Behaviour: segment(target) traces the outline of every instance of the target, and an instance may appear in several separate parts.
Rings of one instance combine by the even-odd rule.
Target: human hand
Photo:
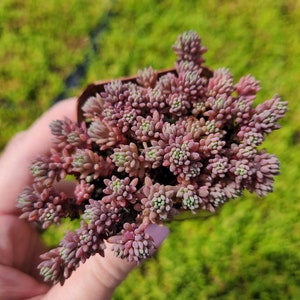
[[[67,99],[55,105],[40,118],[27,130],[16,135],[9,143],[0,158],[0,190],[1,194],[0,207],[0,298],[4,300],[13,299],[70,299],[74,300],[79,299],[110,299],[114,290],[119,284],[136,265],[115,257],[108,245],[104,258],[99,255],[95,255],[82,264],[62,286],[58,284],[51,287],[43,282],[37,271],[37,266],[39,262],[39,255],[46,250],[35,227],[19,217],[19,212],[16,206],[17,197],[26,185],[31,185],[31,179],[29,168],[31,161],[38,155],[48,152],[51,146],[51,136],[49,125],[52,120],[67,117],[74,120],[76,116],[76,106],[75,99]],[[168,234],[167,228],[154,225],[149,227],[149,232],[158,247]],[[64,189],[70,189],[66,185]]]

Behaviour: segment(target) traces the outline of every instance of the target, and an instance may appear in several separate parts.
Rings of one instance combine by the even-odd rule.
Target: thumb
[[[19,213],[19,211],[16,207],[16,199],[25,186],[30,184],[32,180],[32,177],[29,170],[32,160],[38,156],[48,152],[52,145],[52,136],[49,125],[54,119],[62,119],[66,117],[76,120],[76,99],[74,98],[62,101],[55,105],[41,116],[29,129],[16,135],[8,144],[0,156],[0,190],[5,191],[5,201],[0,201],[0,213],[9,214]],[[12,188],[6,188],[12,185]]]
[[[113,293],[116,287],[126,278],[128,274],[136,265],[135,263],[130,263],[122,259],[115,257],[108,243],[104,258],[99,255],[96,255],[90,258],[73,273],[70,278],[66,280],[65,284],[62,286],[58,284],[54,286],[49,290],[44,299],[48,300],[49,299],[66,300],[70,299],[74,300],[85,299],[93,300],[104,299],[111,299]],[[169,233],[168,227],[151,224],[147,227],[147,231],[152,237],[156,245],[160,246]]]

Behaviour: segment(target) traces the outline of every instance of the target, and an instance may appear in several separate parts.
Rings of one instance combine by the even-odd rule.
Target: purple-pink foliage
[[[253,103],[260,88],[259,82],[251,75],[244,76],[235,85],[231,72],[225,68],[216,69],[211,76],[205,75],[203,54],[207,51],[196,32],[190,31],[180,35],[173,48],[177,56],[175,67],[176,73],[170,72],[161,76],[151,67],[139,71],[135,83],[116,80],[105,85],[104,90],[89,97],[81,108],[83,112],[83,122],[79,123],[66,119],[53,121],[50,126],[53,137],[53,146],[48,155],[37,157],[30,168],[35,183],[20,194],[17,205],[22,211],[21,217],[37,223],[46,230],[51,224],[59,224],[63,218],[81,218],[81,226],[73,232],[68,232],[57,247],[43,254],[39,268],[46,281],[63,283],[79,265],[91,256],[97,254],[104,256],[105,242],[113,243],[112,249],[117,257],[138,262],[150,257],[157,245],[147,231],[148,225],[152,223],[161,224],[184,211],[189,211],[196,215],[201,209],[213,212],[230,199],[236,199],[246,189],[262,197],[273,190],[274,176],[279,175],[279,162],[275,155],[269,154],[260,147],[267,135],[279,128],[278,122],[287,112],[287,102],[282,101],[278,95],[254,107]],[[73,177],[77,183],[72,197],[68,196],[54,187],[56,182],[66,180],[67,175]]]

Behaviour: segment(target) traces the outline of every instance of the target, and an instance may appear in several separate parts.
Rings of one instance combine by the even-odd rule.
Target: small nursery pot
[[[111,80],[103,80],[97,81],[88,85],[83,91],[78,98],[77,103],[77,119],[80,124],[84,120],[83,115],[82,107],[87,100],[91,97],[101,93],[105,91],[104,86],[110,83],[115,80],[119,80],[123,83],[128,83],[130,82],[136,84],[137,82],[137,76],[126,76],[128,77],[123,77]],[[217,214],[217,210],[213,212],[207,210],[203,210],[197,211],[197,214],[185,210],[180,212],[180,214],[174,216],[170,221],[182,221],[188,219],[205,219]],[[157,79],[166,74],[171,73],[175,75],[178,75],[175,68],[171,68],[157,71]],[[206,67],[202,67],[202,73],[201,73],[204,77],[209,78],[213,76],[213,71]]]

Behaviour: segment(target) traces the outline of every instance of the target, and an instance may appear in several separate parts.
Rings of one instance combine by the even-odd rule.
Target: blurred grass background
[[[250,73],[260,80],[263,88],[258,97],[258,102],[270,99],[276,92],[289,102],[289,113],[281,123],[283,128],[271,134],[264,145],[270,153],[275,153],[281,161],[281,175],[276,179],[274,192],[263,199],[247,194],[239,200],[227,203],[219,215],[208,220],[195,220],[170,223],[171,234],[155,257],[130,274],[114,294],[115,299],[300,299],[300,127],[299,123],[300,103],[300,0],[259,0],[255,1],[239,0],[184,1],[174,0],[137,0],[104,1],[72,0],[67,1],[51,0],[46,1],[0,0],[0,149],[2,149],[11,136],[27,127],[58,98],[78,95],[88,83],[98,80],[136,74],[137,70],[151,65],[156,69],[172,67],[175,57],[171,49],[178,35],[186,30],[193,29],[197,31],[208,50],[205,56],[207,65],[213,69],[224,66],[230,68],[237,81],[240,76]]]

